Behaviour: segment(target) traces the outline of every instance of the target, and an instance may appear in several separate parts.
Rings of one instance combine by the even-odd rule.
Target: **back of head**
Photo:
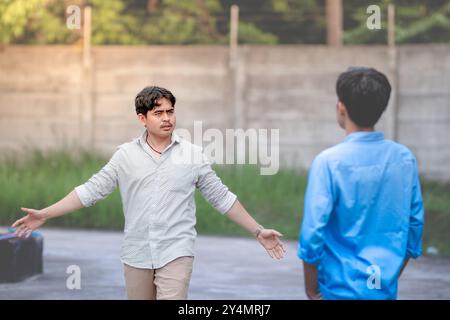
[[[386,108],[388,103],[391,91],[391,86],[386,76],[382,73],[372,68],[358,67],[356,68],[349,68],[349,70],[341,74],[338,79],[336,85],[336,91],[340,102],[344,104],[351,120],[357,125],[364,128],[373,127],[377,122]]]

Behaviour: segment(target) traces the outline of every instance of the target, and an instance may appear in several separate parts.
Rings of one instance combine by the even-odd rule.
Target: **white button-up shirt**
[[[139,138],[119,146],[108,163],[96,174],[91,177],[86,183],[74,188],[84,207],[90,206],[109,195],[119,186],[125,219],[124,238],[121,253],[121,261],[126,264],[138,268],[156,269],[181,256],[194,256],[194,244],[197,233],[195,229],[196,219],[194,194],[197,187],[206,200],[216,209],[223,214],[231,208],[237,197],[221,181],[211,167],[201,148],[179,137],[176,133],[172,133],[171,143],[162,153],[159,159],[154,158],[146,141],[147,135],[146,130]]]

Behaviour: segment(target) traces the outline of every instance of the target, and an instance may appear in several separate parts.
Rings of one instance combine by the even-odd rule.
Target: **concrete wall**
[[[204,128],[233,128],[239,124],[246,128],[280,128],[280,158],[285,165],[308,167],[313,158],[319,151],[340,141],[345,136],[335,122],[335,82],[338,74],[351,65],[370,65],[386,73],[393,82],[397,99],[396,109],[391,105],[377,128],[386,131],[388,137],[394,137],[393,122],[393,111],[397,110],[397,140],[411,148],[418,158],[421,171],[429,177],[450,180],[450,45],[427,45],[423,46],[402,46],[397,48],[397,60],[393,69],[387,47],[381,46],[331,48],[324,46],[241,46],[234,67],[230,67],[227,47],[195,46],[165,46],[143,47],[106,46],[92,48],[92,67],[83,68],[82,50],[76,47],[62,46],[10,46],[0,49],[0,149],[3,153],[28,147],[41,149],[84,146],[110,154],[115,146],[137,136],[142,131],[134,113],[134,98],[137,92],[145,86],[154,84],[170,88],[177,97],[177,112],[178,126],[192,130],[194,120],[202,120]]]

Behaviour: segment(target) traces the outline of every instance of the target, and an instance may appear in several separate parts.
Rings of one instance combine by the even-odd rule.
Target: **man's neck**
[[[171,142],[171,136],[163,137],[153,135],[147,131],[147,142],[151,144],[152,147],[159,151],[161,151],[165,149]]]
[[[360,127],[353,123],[346,123],[345,129],[346,133],[346,135],[357,132],[373,132],[375,131],[374,127],[370,127],[366,128]]]

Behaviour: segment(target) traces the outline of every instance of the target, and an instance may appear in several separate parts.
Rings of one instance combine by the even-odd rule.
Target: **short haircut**
[[[357,125],[361,127],[372,127],[377,123],[387,106],[390,96],[391,90],[391,86],[386,76],[382,73],[372,68],[360,67],[354,67],[339,75],[336,85],[336,91],[340,102],[344,104],[351,120]]]
[[[169,100],[174,108],[175,107],[176,99],[174,95],[167,89],[155,86],[149,86],[141,90],[137,95],[135,99],[135,105],[136,113],[146,115],[148,111],[152,110],[155,106],[159,106],[161,105],[159,101],[161,98],[165,98]]]

